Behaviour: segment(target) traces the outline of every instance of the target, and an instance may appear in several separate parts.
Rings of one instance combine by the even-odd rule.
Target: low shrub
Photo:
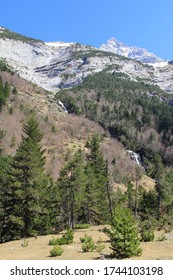
[[[27,247],[29,243],[29,241],[25,239],[24,239],[21,244],[22,247]]]
[[[95,244],[91,236],[89,236],[86,234],[85,233],[84,237],[80,238],[80,240],[82,244],[82,248],[83,252],[93,252],[95,249],[96,251],[101,253],[101,252],[105,247],[104,243],[103,245],[102,243],[103,243],[101,239],[99,239]]]
[[[140,240],[144,242],[152,242],[154,239],[154,233],[152,229],[146,230],[148,229],[143,229],[142,231],[141,229],[140,236],[141,234],[141,239]]]
[[[94,251],[96,247],[95,248],[95,244],[92,240],[92,242],[86,242],[82,243],[82,248],[83,252],[93,252]]]
[[[74,233],[72,229],[68,229],[66,233],[63,234],[62,238],[62,240],[63,238],[66,243],[64,244],[72,244],[73,242],[74,237]]]
[[[82,244],[82,251],[85,252],[93,252],[96,248],[96,246],[91,236],[89,236],[86,234],[85,233],[84,237],[80,238],[80,240]]]
[[[52,246],[61,245],[72,244],[73,242],[74,235],[73,230],[69,229],[70,230],[66,230],[68,231],[61,236],[63,237],[57,238],[53,237],[50,241],[49,239],[49,245],[54,245]]]
[[[67,244],[65,239],[63,238],[57,238],[53,237],[50,241],[49,239],[49,245],[53,245],[54,246],[59,245],[63,245]]]
[[[150,222],[143,221],[142,223],[141,221],[140,228],[140,241],[147,242],[152,242],[154,239],[154,232],[152,224],[148,223]]]
[[[59,238],[57,238],[53,237],[53,238],[49,240],[49,245],[54,245],[52,246],[59,245]]]
[[[75,227],[75,229],[85,229],[90,227],[90,224],[76,224]]]
[[[92,237],[87,235],[86,233],[83,238],[82,236],[80,239],[81,243],[93,242],[91,241],[93,241]]]
[[[104,248],[105,248],[105,245],[104,245],[102,240],[101,239],[100,237],[99,240],[96,242],[95,247],[96,251],[100,253],[101,253]]]
[[[59,246],[54,246],[50,251],[50,256],[52,257],[61,256],[63,252],[63,249]]]

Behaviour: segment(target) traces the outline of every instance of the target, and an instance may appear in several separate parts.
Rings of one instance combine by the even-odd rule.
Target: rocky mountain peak
[[[172,81],[173,69],[171,63],[162,60],[153,54],[144,49],[135,47],[130,47],[119,41],[114,38],[110,38],[107,42],[100,47],[100,49],[93,47],[73,42],[69,43],[63,42],[50,42],[46,43],[39,40],[30,38],[11,31],[3,27],[0,27],[0,60],[5,60],[8,64],[13,69],[22,77],[50,91],[55,92],[60,89],[65,88],[69,88],[82,83],[88,75],[93,75],[93,74],[103,70],[120,72],[120,76],[124,72],[130,80],[140,80],[142,81],[156,84],[169,93],[173,93],[173,79]],[[148,65],[148,63],[152,63],[152,65]],[[144,63],[146,64],[139,63],[139,61]]]
[[[117,40],[113,37],[109,39],[108,39],[106,43],[101,45],[100,48],[102,50],[114,53],[120,55],[130,58],[140,61],[144,63],[156,63],[164,60],[149,52],[146,49],[137,47],[135,46],[128,46],[125,44]]]
[[[127,47],[125,44],[119,41],[114,37],[111,37],[111,38],[107,40],[107,43],[110,47],[112,44],[113,47],[118,48],[123,47]]]

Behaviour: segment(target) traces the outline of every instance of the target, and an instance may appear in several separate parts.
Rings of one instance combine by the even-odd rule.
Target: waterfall
[[[141,166],[140,158],[139,154],[138,154],[131,150],[126,150],[127,153],[131,159],[135,161],[138,166]]]
[[[58,104],[63,108],[64,112],[68,113],[68,112],[66,108],[62,102],[60,101],[58,101]]]

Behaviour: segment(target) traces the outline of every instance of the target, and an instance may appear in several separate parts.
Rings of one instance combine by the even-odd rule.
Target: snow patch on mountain
[[[62,47],[66,47],[76,44],[74,43],[59,42],[45,42],[46,45],[52,47],[57,48]]]
[[[0,32],[2,32],[6,29],[5,28],[0,26]]]
[[[0,38],[0,58],[5,59],[15,70],[20,76],[50,91],[54,92],[63,88],[69,88],[80,84],[88,76],[103,70],[104,69],[111,69],[106,71],[125,73],[129,79],[138,81],[140,79],[142,81],[156,84],[169,93],[173,93],[173,65],[163,61],[156,62],[153,64],[143,64],[138,62],[138,61],[126,58],[129,50],[125,44],[111,40],[112,51],[114,48],[116,42],[117,48],[123,48],[123,57],[105,52],[97,48],[76,43],[53,42],[47,43],[38,41],[36,42],[31,41],[27,42],[5,38]],[[118,50],[117,53],[122,55],[122,51]]]
[[[133,59],[140,61],[144,63],[155,63],[161,61],[163,61],[164,60],[160,58],[153,54],[149,52],[145,49],[136,47],[134,46],[130,47],[121,42],[120,42],[113,37],[106,42],[106,43],[101,45],[100,48],[102,50],[110,52],[127,57]]]

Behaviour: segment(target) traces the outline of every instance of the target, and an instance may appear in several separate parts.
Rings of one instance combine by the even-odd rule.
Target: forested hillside
[[[122,73],[110,73],[103,71],[91,76],[87,77],[83,84],[70,90],[59,91],[57,94],[57,98],[61,98],[71,113],[74,112],[77,114],[83,114],[89,118],[101,124],[106,130],[110,132],[111,136],[121,141],[127,149],[131,149],[139,153],[146,168],[149,169],[148,160],[150,161],[156,154],[160,155],[165,165],[172,165],[172,140],[173,108],[169,103],[166,97],[166,93],[157,86],[141,82],[136,82],[131,80]]]
[[[108,131],[112,137],[119,140],[126,148],[134,151],[140,154],[141,160],[146,173],[151,177],[156,180],[156,188],[150,192],[142,194],[144,201],[138,204],[143,207],[143,217],[149,213],[155,216],[162,218],[166,215],[166,219],[172,214],[173,206],[173,190],[172,186],[173,180],[172,174],[173,154],[173,145],[172,141],[173,137],[173,108],[169,102],[170,96],[168,95],[157,86],[141,82],[136,82],[131,80],[124,74],[106,71],[105,70],[94,75],[90,76],[85,79],[84,83],[70,90],[59,91],[56,96],[62,99],[69,111],[84,115],[89,118],[102,125],[103,128]],[[133,205],[132,208],[137,207]]]
[[[0,82],[0,150],[0,243],[26,237],[56,233],[63,229],[70,229],[75,230],[76,226],[86,224],[94,225],[111,224],[112,230],[105,228],[105,232],[110,238],[116,257],[129,256],[117,252],[121,247],[116,247],[116,232],[125,229],[130,231],[134,237],[130,241],[132,246],[128,255],[139,254],[138,246],[140,241],[148,241],[153,240],[153,229],[162,227],[168,231],[172,230],[173,202],[172,134],[173,107],[168,104],[166,94],[159,87],[141,82],[135,82],[129,79],[125,74],[103,71],[87,78],[84,83],[72,89],[59,91],[56,95],[56,99],[49,93],[7,71],[3,63]],[[155,180],[155,187],[148,190],[140,184],[140,180],[145,173]],[[127,154],[126,149],[139,153],[141,158],[141,167],[131,161]],[[59,100],[65,105],[69,113],[65,113],[57,104]],[[127,213],[123,219],[128,218],[128,223],[123,224],[120,217]],[[123,188],[117,188],[117,184],[123,184]]]
[[[52,102],[48,93],[11,73],[6,72],[3,67],[0,95],[2,99],[0,117],[0,146],[1,150],[0,161],[0,211],[1,221],[0,228],[1,242],[7,241],[24,237],[50,233],[69,226],[74,228],[76,223],[84,223],[99,224],[108,221],[110,217],[110,203],[113,181],[109,187],[109,176],[115,169],[118,174],[119,181],[125,179],[130,172],[135,173],[135,165],[128,157],[119,143],[110,139],[103,128],[81,116],[70,115],[63,112],[62,108]],[[117,157],[117,165],[111,161]],[[103,210],[101,206],[104,199],[105,201]]]

